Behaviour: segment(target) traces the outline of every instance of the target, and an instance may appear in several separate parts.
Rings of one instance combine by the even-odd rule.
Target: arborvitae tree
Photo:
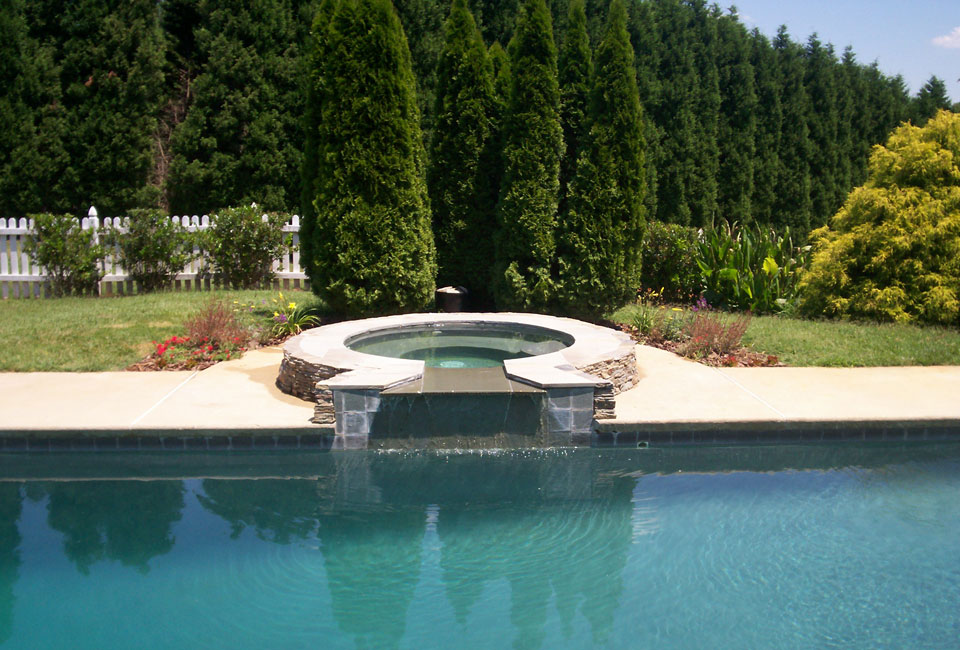
[[[323,90],[318,122],[306,126],[316,130],[316,145],[323,160],[318,169],[312,212],[316,214],[316,224],[307,229],[312,233],[310,269],[312,287],[335,311],[354,316],[422,309],[432,298],[436,266],[425,177],[424,155],[410,54],[399,18],[389,0],[338,0],[322,39],[324,56],[319,61],[319,83]]]
[[[809,38],[804,52],[805,76],[804,83],[810,106],[808,122],[810,145],[808,158],[811,182],[810,196],[811,208],[811,226],[820,226],[839,208],[837,187],[838,153],[838,126],[837,93],[835,74],[836,60],[831,47],[824,47],[814,33]]]
[[[717,179],[719,215],[728,220],[746,223],[752,220],[751,198],[753,193],[758,103],[756,92],[753,67],[750,62],[751,44],[746,30],[739,21],[735,13],[718,18],[718,54],[717,67],[720,78],[720,88],[721,100],[717,142],[719,149],[719,166]]]
[[[659,221],[683,224],[691,224],[691,178],[694,174],[697,161],[697,134],[698,126],[696,114],[697,89],[700,83],[694,52],[690,42],[693,37],[689,30],[687,10],[676,0],[666,0],[656,5],[656,23],[662,48],[658,77],[662,80],[661,93],[652,117],[664,133],[660,141],[659,156],[655,162],[658,172],[657,217]]]
[[[172,156],[167,187],[169,205],[175,213],[203,213],[220,207],[255,202],[269,210],[288,209],[298,203],[300,158],[302,98],[297,65],[299,49],[291,2],[283,0],[260,0],[255,3],[238,0],[201,5],[201,22],[194,30],[197,54],[203,69],[191,85],[192,102],[183,121],[174,130],[171,142]]]
[[[433,217],[433,230],[437,250],[438,284],[467,287],[477,305],[489,305],[490,268],[494,253],[493,240],[496,198],[488,185],[489,170],[484,168],[485,152],[492,146],[491,137],[495,135],[492,120],[496,110],[492,66],[480,34],[464,0],[454,0],[446,26],[445,44],[440,54],[437,72],[437,99],[434,113],[436,117],[428,179]]]
[[[470,8],[481,30],[485,43],[509,43],[512,38],[520,4],[519,0],[470,0]]]
[[[913,106],[913,118],[917,126],[922,126],[940,110],[952,110],[952,103],[948,97],[944,81],[933,75],[919,91]]]
[[[446,3],[438,0],[394,0],[394,4],[408,40],[417,90],[418,104],[421,115],[421,127],[425,147],[429,147],[433,137],[437,88],[437,71],[438,59],[444,44],[444,22],[448,12]]]
[[[751,207],[754,221],[767,226],[776,222],[775,207],[778,199],[777,186],[780,165],[779,156],[783,115],[780,100],[780,89],[777,83],[777,61],[776,54],[765,37],[756,28],[751,35],[751,65],[753,69],[758,102],[757,109],[757,121],[755,141],[754,180]]]
[[[0,216],[19,217],[31,213],[68,211],[70,206],[64,201],[64,189],[59,180],[68,162],[62,140],[65,130],[65,112],[62,107],[58,71],[53,60],[54,47],[44,46],[30,34],[24,0],[12,0],[0,6],[0,123],[4,124],[0,132]]]
[[[554,230],[557,206],[559,165],[563,144],[559,115],[559,95],[557,77],[557,53],[553,38],[551,17],[543,0],[525,0],[518,17],[515,34],[509,46],[511,79],[504,134],[504,175],[497,212],[499,227],[496,239],[496,255],[494,289],[498,308],[539,311],[547,309],[553,293],[551,270],[555,252]]]
[[[718,124],[721,101],[717,63],[717,6],[708,7],[705,0],[686,0],[689,7],[689,44],[692,49],[699,82],[695,88],[694,107],[694,150],[695,161],[690,178],[688,201],[691,211],[691,221],[694,225],[703,226],[713,224],[718,215],[717,210],[718,186],[717,177],[719,166]]]
[[[835,187],[837,194],[834,205],[839,208],[847,194],[854,186],[855,153],[858,149],[855,144],[856,97],[859,78],[856,74],[856,64],[852,49],[848,46],[844,51],[840,64],[834,67],[834,73],[836,77],[838,126],[837,127],[837,147],[838,155]]]
[[[625,303],[639,287],[641,242],[644,234],[645,153],[643,120],[634,66],[634,54],[627,29],[627,17],[623,0],[611,0],[607,32],[597,48],[590,101],[590,131],[571,187],[569,213],[560,225],[558,237],[559,298],[561,310],[571,314],[596,317]]]
[[[808,232],[811,220],[810,187],[811,183],[809,167],[810,153],[809,130],[810,116],[809,101],[803,84],[804,74],[801,48],[790,40],[785,27],[781,26],[774,42],[778,60],[781,93],[782,125],[779,155],[780,165],[777,184],[777,200],[774,210],[774,225],[780,227],[789,226],[793,231]]]
[[[304,144],[301,162],[300,229],[300,265],[309,277],[317,276],[317,270],[312,267],[318,256],[314,249],[315,231],[317,223],[317,213],[314,206],[314,199],[319,194],[321,181],[330,171],[322,168],[326,159],[322,146],[319,129],[326,92],[323,66],[328,55],[327,44],[328,27],[338,0],[322,0],[312,21],[310,33],[305,42],[301,73],[306,103],[304,113]]]
[[[503,155],[504,143],[504,126],[511,76],[509,58],[506,52],[498,42],[494,42],[487,51],[492,67],[494,92],[491,116],[491,131],[481,168],[487,172],[486,185],[489,195],[489,201],[494,205],[494,218],[502,184],[504,165]],[[487,293],[492,291],[493,282],[491,276],[491,288]]]
[[[587,126],[587,114],[590,86],[591,55],[589,37],[587,30],[584,0],[571,0],[567,22],[566,35],[558,58],[558,76],[560,91],[560,117],[565,149],[561,160],[559,180],[560,185],[559,212],[561,219],[564,213],[568,186],[574,175],[583,137]]]
[[[153,164],[155,135],[163,85],[163,44],[156,3],[152,0],[139,0],[110,4],[94,0],[84,0],[66,5],[56,14],[56,24],[47,24],[50,45],[59,48],[62,101],[66,117],[63,145],[69,161],[58,183],[67,207],[74,212],[85,211],[90,204],[96,205],[101,215],[117,215],[132,207],[155,202],[159,193],[146,187]]]
[[[646,190],[644,202],[646,214],[652,218],[657,212],[658,174],[654,161],[661,160],[660,143],[663,133],[652,117],[659,102],[661,85],[658,75],[662,46],[656,26],[652,4],[632,2],[628,6],[628,26],[635,55],[635,63],[640,100],[646,119],[644,119],[644,138],[646,145]]]

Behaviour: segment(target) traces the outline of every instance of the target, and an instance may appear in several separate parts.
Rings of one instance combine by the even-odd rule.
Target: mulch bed
[[[697,358],[683,357],[702,364],[715,367],[781,367],[785,366],[776,356],[757,352],[747,347],[741,347],[725,355],[712,353],[705,357]],[[679,342],[643,336],[635,327],[621,324],[618,328],[629,335],[638,343],[665,350],[681,356],[677,351],[681,344]]]
[[[167,371],[202,370],[222,362],[218,360],[207,360],[190,364],[186,363],[168,364],[161,367],[158,363],[158,359],[155,354],[151,354],[137,362],[128,366],[123,370],[134,372]],[[251,341],[247,343],[245,352],[262,347],[280,345],[291,336],[284,336],[271,339],[262,344],[255,341]],[[235,360],[241,358],[242,354],[234,357]]]

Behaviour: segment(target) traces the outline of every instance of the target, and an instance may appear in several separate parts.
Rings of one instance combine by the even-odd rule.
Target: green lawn
[[[744,344],[759,352],[775,355],[784,363],[791,366],[818,366],[837,367],[925,365],[960,365],[960,330],[908,325],[833,321],[815,321],[774,316],[753,317],[743,340]],[[628,305],[614,313],[610,318],[617,322],[630,323],[635,309]]]
[[[182,323],[211,299],[259,304],[277,297],[276,290],[253,291],[175,292],[110,298],[11,299],[0,302],[0,371],[94,371],[119,370],[141,359],[152,350],[151,341],[185,334]],[[960,365],[960,330],[902,325],[803,320],[771,316],[753,317],[743,342],[757,351],[775,355],[790,366],[812,366]],[[320,302],[309,292],[287,290],[285,298],[310,307]],[[627,306],[610,317],[617,322],[631,322],[634,308]]]
[[[120,370],[146,356],[153,348],[151,341],[186,334],[181,324],[211,299],[220,299],[232,304],[233,300],[260,305],[261,301],[269,302],[278,296],[277,290],[255,291],[218,291],[174,292],[106,298],[12,299],[0,301],[0,371],[97,371]],[[318,300],[309,292],[288,290],[283,293],[287,300],[309,306],[318,304]]]

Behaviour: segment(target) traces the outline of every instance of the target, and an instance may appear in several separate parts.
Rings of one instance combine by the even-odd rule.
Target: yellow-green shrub
[[[828,226],[810,233],[816,252],[810,269],[802,281],[802,310],[809,315],[868,318],[887,321],[960,324],[960,114],[942,111],[921,128],[907,124],[895,130],[885,146],[876,146],[871,154],[868,183],[854,190]]]

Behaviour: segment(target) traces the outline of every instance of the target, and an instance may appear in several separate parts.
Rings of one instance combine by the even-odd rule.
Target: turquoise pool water
[[[426,367],[457,368],[478,368],[499,366],[507,359],[523,358],[561,350],[572,343],[572,338],[567,335],[542,328],[524,327],[519,325],[507,327],[491,324],[452,323],[448,324],[414,326],[372,332],[355,337],[347,341],[347,346],[354,351],[381,356],[425,361]]]
[[[525,451],[492,453],[362,453],[308,454],[0,456],[0,642],[3,648],[592,648],[953,648],[960,638],[960,446],[934,446]]]

